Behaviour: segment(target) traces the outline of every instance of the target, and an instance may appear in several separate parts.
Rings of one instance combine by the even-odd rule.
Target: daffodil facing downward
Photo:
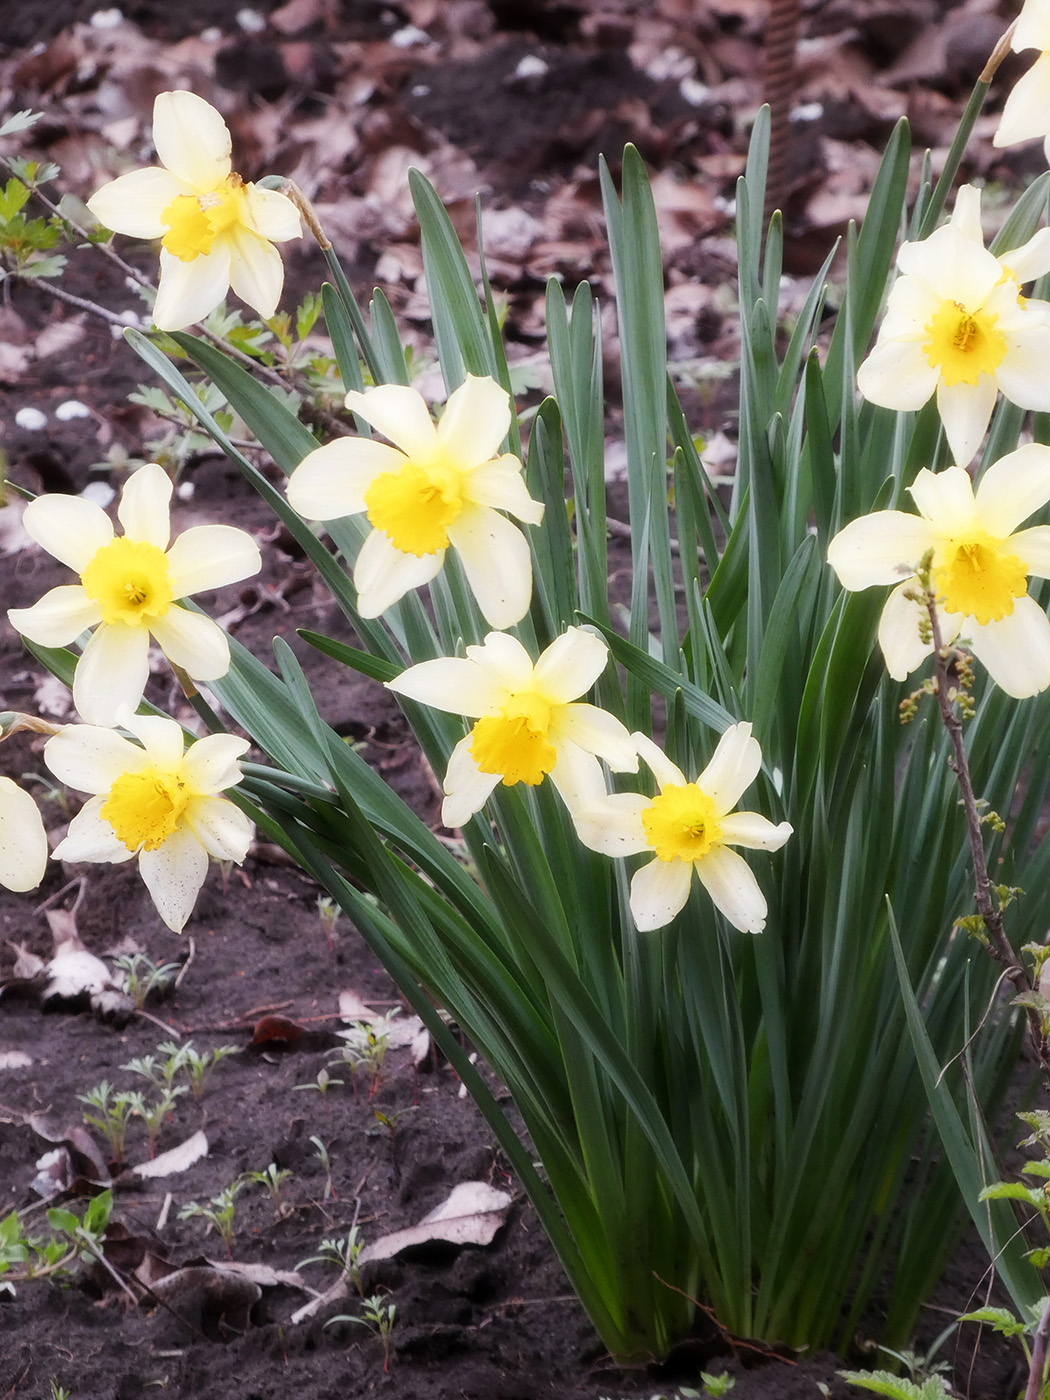
[[[233,803],[219,795],[242,780],[238,761],[249,746],[248,741],[224,734],[206,736],[185,747],[182,729],[175,721],[163,717],[133,716],[124,710],[120,723],[137,738],[137,745],[114,730],[85,725],[64,726],[45,746],[44,756],[50,771],[64,784],[91,795],[54,851],[54,858],[71,862],[119,863],[134,859],[161,918],[175,932],[181,931],[190,916],[207,872],[209,858],[240,863],[245,858],[253,833],[252,823]]]
[[[633,874],[630,889],[630,908],[641,932],[664,927],[683,909],[689,897],[694,872],[724,917],[740,931],[758,933],[764,929],[768,906],[752,870],[732,846],[769,851],[780,849],[793,832],[789,822],[774,824],[758,813],[732,811],[761,768],[761,750],[748,722],[731,725],[722,736],[708,765],[693,782],[648,738],[637,732],[632,737],[638,752],[656,778],[661,791],[654,798],[635,793],[615,793],[592,799],[573,814],[577,831],[586,846],[607,855],[621,857],[647,853],[653,857]]]
[[[1048,163],[1050,160],[1050,0],[1025,0],[1013,32],[1010,46],[1016,53],[1034,49],[1039,51],[1035,63],[1015,84],[1005,102],[999,127],[993,138],[993,145],[1002,148],[1043,136]]]
[[[933,651],[932,643],[920,634],[920,623],[927,610],[916,595],[918,566],[931,553],[931,584],[937,595],[938,623],[944,645],[962,639],[1002,689],[1015,698],[1031,697],[1050,686],[1050,618],[1027,592],[1028,577],[1050,577],[1050,525],[1017,529],[1032,514],[1050,502],[1050,447],[1030,443],[989,466],[974,492],[968,473],[957,466],[937,474],[921,469],[910,491],[920,514],[884,510],[852,521],[831,542],[827,557],[844,587],[850,591],[896,583],[883,610],[877,635],[891,676],[902,681]]]
[[[499,451],[511,423],[510,395],[492,379],[470,376],[450,396],[436,428],[422,395],[409,387],[386,385],[346,395],[346,405],[395,445],[364,438],[340,438],[308,454],[293,472],[286,490],[292,508],[309,520],[328,521],[364,512],[373,528],[360,547],[353,574],[361,616],[377,617],[411,590],[429,582],[441,571],[447,549],[454,548],[488,624],[501,629],[519,622],[529,608],[532,583],[530,548],[524,533],[500,512],[504,511],[529,524],[541,523],[544,507],[529,496],[522,477],[522,462],[513,454]]]
[[[572,812],[581,782],[602,757],[615,772],[637,771],[637,754],[629,732],[613,715],[577,699],[593,685],[608,662],[608,647],[599,636],[573,626],[554,641],[534,664],[522,644],[508,634],[490,632],[482,646],[467,646],[465,658],[439,658],[410,667],[387,686],[398,695],[476,720],[470,732],[453,750],[444,781],[443,824],[457,828],[479,811],[498,784],[536,786],[548,775]]]
[[[858,369],[857,382],[863,396],[876,404],[903,411],[919,410],[934,393],[951,452],[957,465],[968,466],[980,447],[999,391],[1022,408],[1050,411],[1050,304],[1020,297],[1019,283],[1046,270],[1050,260],[1044,235],[999,258],[984,248],[976,191],[961,192],[952,220],[923,241],[904,243],[898,255],[899,276],[893,286],[875,347]]]
[[[177,599],[242,580],[258,571],[262,563],[257,545],[245,531],[219,524],[192,527],[169,544],[171,481],[159,464],[146,464],[131,475],[124,486],[117,513],[125,533],[116,537],[108,515],[96,504],[79,497],[56,494],[39,497],[26,507],[23,527],[37,543],[80,575],[80,584],[55,587],[30,608],[9,611],[10,623],[33,643],[50,647],[68,646],[88,628],[95,629],[75,667],[73,700],[81,716],[91,724],[112,725],[122,705],[133,710],[139,705],[149,673],[149,641],[152,634],[169,660],[198,682],[220,678],[229,668],[230,656],[227,638],[215,621],[177,605]]]
[[[154,103],[153,141],[162,166],[134,170],[103,186],[88,202],[88,207],[105,227],[132,237],[161,240],[159,289],[154,309],[154,322],[161,330],[176,331],[202,319],[223,301],[230,287],[265,320],[274,315],[283,285],[284,271],[281,255],[273,244],[301,236],[300,216],[294,204],[284,194],[244,182],[231,168],[231,136],[219,112],[190,91],[162,92]]]
[[[42,879],[46,868],[48,853],[47,837],[39,811],[33,799],[8,777],[0,777],[0,885],[14,892],[25,892],[35,888]]]

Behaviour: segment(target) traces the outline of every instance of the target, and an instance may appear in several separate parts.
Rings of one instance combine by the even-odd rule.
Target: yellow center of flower
[[[162,210],[161,219],[169,231],[163,236],[162,246],[179,259],[187,262],[211,251],[214,239],[239,223],[244,223],[245,188],[239,176],[233,173],[212,192],[197,196],[178,195]]]
[[[721,837],[721,828],[713,801],[695,782],[684,785],[668,784],[641,814],[643,829],[648,843],[660,861],[682,860],[692,862],[702,858]]]
[[[929,338],[922,347],[930,365],[939,369],[943,383],[949,387],[961,383],[976,386],[981,373],[994,374],[1006,352],[1006,338],[994,328],[998,319],[996,314],[978,310],[971,312],[958,302],[945,300],[924,328]]]
[[[471,753],[481,772],[501,775],[505,786],[521,782],[536,786],[555,765],[558,753],[548,737],[551,715],[551,704],[533,692],[520,692],[495,715],[485,716],[478,720],[472,731]]]
[[[383,473],[376,477],[364,494],[368,518],[373,527],[387,535],[396,549],[404,553],[423,557],[448,547],[447,527],[459,516],[464,504],[462,473],[451,463],[437,457],[423,465],[410,460],[396,471]]]
[[[174,834],[191,795],[179,771],[149,766],[140,770],[123,774],[114,782],[107,800],[100,809],[100,816],[111,825],[118,839],[130,851],[155,850]]]
[[[966,536],[949,541],[946,549],[937,551],[939,558],[932,574],[932,583],[945,608],[950,612],[974,618],[981,625],[1004,618],[1014,611],[1014,599],[1027,594],[1027,568],[1020,558],[1004,549],[1005,542],[997,540],[982,531],[975,531]]]
[[[102,607],[102,622],[132,625],[148,625],[149,619],[164,616],[174,600],[167,557],[159,547],[148,542],[121,537],[113,540],[98,550],[83,571],[81,581],[87,595]]]

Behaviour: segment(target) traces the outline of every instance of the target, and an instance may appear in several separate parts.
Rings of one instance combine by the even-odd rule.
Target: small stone
[[[266,28],[266,19],[260,12],[246,7],[237,12],[236,19],[238,26],[247,33],[260,33]]]
[[[55,418],[62,422],[90,417],[90,409],[79,400],[71,399],[60,403],[55,410]]]
[[[99,30],[108,30],[118,27],[124,20],[123,12],[116,6],[95,11],[90,18],[90,26]]]
[[[16,425],[28,431],[40,431],[47,425],[47,415],[39,409],[34,407],[24,407],[16,412],[15,417]]]
[[[414,25],[408,25],[397,31],[392,35],[390,41],[393,46],[400,48],[405,48],[416,45],[426,44],[430,42],[430,36],[423,30]]]
[[[549,65],[539,56],[530,54],[523,57],[515,68],[513,76],[518,79],[544,76],[549,70]]]

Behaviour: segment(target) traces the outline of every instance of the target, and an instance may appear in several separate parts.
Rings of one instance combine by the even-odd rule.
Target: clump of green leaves
[[[364,1245],[364,1241],[356,1224],[353,1224],[345,1238],[334,1237],[322,1240],[318,1253],[299,1262],[296,1266],[297,1270],[303,1268],[312,1263],[326,1263],[338,1266],[354,1286],[359,1295],[363,1298],[363,1288],[362,1277],[358,1261]]]
[[[47,1217],[53,1233],[50,1237],[29,1234],[24,1228],[18,1213],[13,1211],[0,1221],[0,1292],[15,1293],[15,1283],[68,1273],[79,1257],[99,1255],[112,1208],[112,1193],[108,1190],[91,1199],[82,1218],[69,1210],[57,1207],[48,1210]]]
[[[99,1129],[108,1143],[112,1161],[120,1165],[124,1160],[129,1122],[135,1112],[134,1096],[129,1092],[115,1092],[109,1081],[103,1080],[100,1084],[77,1098],[96,1112],[82,1114],[86,1123]]]
[[[11,177],[0,192],[0,270],[3,274],[25,278],[52,278],[60,276],[67,263],[65,256],[51,252],[64,237],[62,222],[56,218],[30,217],[24,210],[32,194],[31,184],[54,178],[59,172],[57,166],[20,161],[24,178]]]
[[[396,1313],[396,1304],[386,1301],[383,1295],[376,1294],[362,1300],[362,1312],[360,1316],[339,1315],[330,1319],[325,1325],[329,1326],[339,1322],[348,1322],[366,1327],[376,1336],[383,1346],[384,1358],[384,1373],[389,1373],[390,1348]]]
[[[286,1207],[282,1195],[283,1184],[293,1176],[291,1169],[280,1169],[272,1162],[263,1170],[243,1173],[240,1179],[244,1184],[259,1184],[270,1194],[276,1213],[283,1216],[286,1212]]]
[[[232,1253],[232,1244],[235,1226],[235,1199],[246,1183],[243,1177],[238,1177],[206,1203],[191,1200],[179,1210],[179,1219],[202,1217],[208,1221],[208,1231],[217,1233],[226,1246],[228,1255]]]
[[[142,1009],[153,995],[163,996],[174,983],[180,969],[180,963],[154,963],[144,952],[119,956],[113,962],[123,975],[124,989],[134,1002],[137,1008]]]

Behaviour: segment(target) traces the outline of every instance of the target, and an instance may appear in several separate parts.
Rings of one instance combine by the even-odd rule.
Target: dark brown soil
[[[601,283],[607,269],[595,198],[595,160],[634,139],[654,166],[707,176],[702,210],[678,212],[668,274],[676,357],[732,355],[732,315],[714,293],[731,278],[730,216],[712,197],[731,198],[756,92],[763,5],[606,3],[328,3],[301,32],[238,29],[239,0],[128,0],[124,18],[166,54],[210,25],[223,31],[205,95],[222,100],[238,140],[250,141],[253,121],[285,104],[284,170],[297,159],[296,132],[328,104],[344,61],[371,75],[357,153],[318,175],[319,201],[351,200],[365,222],[345,248],[363,294],[393,248],[408,271],[387,287],[395,308],[412,315],[411,232],[380,223],[366,206],[381,153],[395,144],[426,158],[468,157],[470,169],[441,165],[468,227],[474,187],[485,188],[488,208],[525,210],[551,223],[547,245],[494,259],[493,279],[510,300],[509,333],[520,351],[537,343],[543,280],[551,270]],[[0,1050],[27,1051],[31,1067],[0,1070],[0,1216],[15,1208],[43,1232],[45,1207],[30,1185],[49,1146],[27,1116],[44,1113],[63,1131],[83,1124],[80,1096],[106,1079],[122,1090],[142,1086],[122,1065],[176,1034],[202,1048],[233,1044],[241,1052],[221,1063],[201,1103],[182,1098],[158,1140],[161,1152],[204,1128],[209,1153],[182,1174],[146,1183],[123,1172],[114,1180],[114,1220],[171,1262],[227,1258],[220,1241],[178,1211],[189,1200],[206,1201],[243,1171],[290,1169],[281,1218],[258,1186],[238,1196],[232,1258],[288,1271],[357,1219],[366,1242],[420,1219],[464,1179],[516,1190],[487,1127],[446,1064],[392,1052],[374,1097],[363,1080],[320,1093],[305,1089],[328,1060],[316,1041],[248,1048],[260,1016],[279,1013],[321,1038],[337,1026],[337,992],[351,989],[380,1011],[400,1004],[396,990],[344,920],[331,944],[319,921],[314,886],[263,846],[226,883],[215,868],[182,939],[162,929],[133,867],[88,869],[75,918],[85,944],[102,956],[132,940],[154,960],[187,962],[177,994],[119,1025],[74,1007],[44,1012],[32,998],[0,999]],[[379,1344],[360,1327],[323,1325],[346,1301],[297,1327],[289,1319],[305,1297],[285,1284],[267,1288],[249,1313],[201,1308],[189,1326],[147,1299],[135,1307],[105,1277],[22,1283],[14,1299],[0,1298],[0,1396],[44,1398],[54,1382],[78,1400],[130,1400],[159,1390],[181,1400],[350,1397],[378,1392],[397,1400],[518,1400],[677,1395],[677,1384],[700,1388],[700,1370],[733,1372],[740,1400],[845,1395],[837,1358],[769,1357],[751,1347],[699,1342],[665,1370],[625,1375],[608,1366],[530,1208],[517,1195],[504,1228],[488,1248],[426,1252],[368,1269],[365,1291],[389,1293],[398,1310],[388,1373]],[[145,373],[108,327],[21,283],[7,290],[1,340],[29,344],[59,322],[78,327],[67,346],[0,384],[3,449],[16,478],[34,489],[77,491],[110,475],[104,456],[116,443],[137,454],[144,415],[125,401]],[[421,814],[436,820],[438,797],[391,695],[301,646],[295,628],[337,632],[338,622],[300,557],[220,458],[202,455],[184,473],[195,492],[176,514],[176,528],[222,515],[258,532],[267,545],[263,578],[202,605],[234,617],[230,630],[264,659],[275,632],[294,642],[323,713]],[[11,106],[47,107],[40,138],[65,163],[76,154],[80,118],[99,129],[91,95],[106,66],[87,72],[70,58],[69,27],[108,7],[100,0],[6,0],[0,46]],[[855,141],[866,171],[893,118],[838,92],[795,144],[796,260],[803,268],[854,210],[817,220],[808,201],[829,173],[828,143]],[[860,24],[854,46],[889,70],[945,5],[874,3],[815,7],[806,22],[813,37]],[[697,112],[672,82],[638,66],[629,45],[646,42],[652,11],[681,16],[679,42],[720,97]],[[985,37],[966,31],[937,71],[907,91],[920,139],[933,141],[957,106]],[[0,894],[0,936],[48,957],[52,946],[42,901],[70,908],[79,891],[59,891],[84,869],[50,872],[38,898]],[[1017,1392],[1017,1356],[971,1336],[950,1345],[958,1386],[976,1398]],[[54,701],[5,620],[0,626],[0,708],[45,709]],[[64,578],[43,554],[0,544],[0,599],[21,607]],[[920,1326],[924,1344],[973,1299],[986,1265],[970,1243]],[[64,288],[114,308],[133,302],[110,267],[90,256],[74,258]],[[696,432],[732,429],[728,398],[701,388],[689,397]],[[39,743],[19,738],[0,747],[0,773],[43,775]],[[425,13],[447,51],[394,46],[391,37]],[[317,286],[319,255],[296,250],[288,261],[293,291]],[[130,106],[144,113],[169,70],[147,68]],[[152,695],[182,718],[178,691],[161,672]],[[14,414],[28,404],[48,414],[43,431],[17,427]],[[330,1199],[311,1136],[328,1144],[335,1191]],[[53,410],[68,398],[87,404],[91,418],[60,421]],[[302,1275],[321,1290],[335,1275],[315,1263]],[[55,831],[68,819],[59,800],[44,807]],[[148,1156],[142,1133],[131,1134],[129,1161]],[[269,16],[275,0],[254,0],[253,10]],[[525,56],[544,65],[516,77]]]

